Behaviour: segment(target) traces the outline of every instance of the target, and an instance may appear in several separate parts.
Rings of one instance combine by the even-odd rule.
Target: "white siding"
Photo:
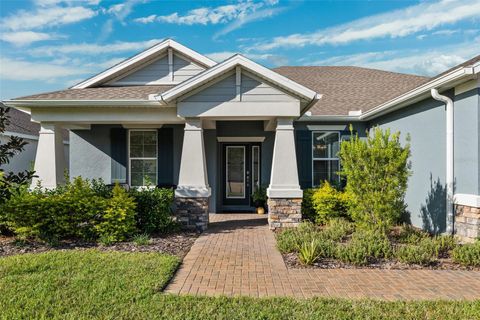
[[[118,85],[139,84],[137,85],[146,84],[153,84],[158,83],[167,84],[172,82],[169,72],[169,66],[168,55],[164,55],[164,56],[141,68],[112,83]],[[173,54],[173,82],[178,83],[188,79],[203,71],[203,67],[176,54]]]
[[[173,58],[173,62],[174,82],[181,82],[186,80],[192,77],[205,70],[203,67],[185,59],[175,54]]]

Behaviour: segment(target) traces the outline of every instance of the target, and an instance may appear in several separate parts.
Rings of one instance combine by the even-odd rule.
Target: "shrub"
[[[361,230],[354,233],[351,240],[345,245],[338,246],[336,256],[339,260],[356,265],[364,265],[375,259],[388,258],[391,254],[391,245],[389,239],[384,233],[372,230]]]
[[[336,241],[341,240],[350,234],[354,231],[354,225],[350,222],[344,219],[340,218],[336,218],[329,221],[324,228],[321,233],[322,238],[329,240]]]
[[[333,218],[343,217],[348,218],[347,212],[349,207],[349,197],[346,193],[338,191],[331,186],[329,182],[325,181],[321,187],[315,190],[312,197],[313,208],[315,209],[315,222],[320,224],[324,224]]]
[[[312,198],[317,189],[311,188],[309,189],[305,189],[303,192],[303,197],[301,210],[302,212],[302,218],[310,221],[315,222],[316,214],[315,210],[313,206],[313,200]]]
[[[318,235],[318,231],[317,231],[312,223],[308,222],[303,222],[296,228],[292,228],[286,229],[277,234],[277,247],[281,253],[288,253],[297,252],[302,243],[310,241]]]
[[[418,244],[421,240],[430,236],[428,233],[422,230],[418,229],[413,226],[409,224],[403,224],[398,235],[396,237],[400,243],[409,244]]]
[[[480,266],[480,240],[477,240],[475,243],[467,244],[455,247],[452,251],[452,259],[456,262],[461,264],[465,266]]]
[[[342,142],[339,154],[342,165],[341,175],[347,179],[346,191],[352,195],[352,202],[349,211],[354,221],[359,225],[368,228],[372,226],[380,227],[386,230],[399,220],[405,209],[404,198],[410,173],[410,165],[408,159],[410,155],[410,147],[408,142],[404,147],[400,142],[400,133],[391,134],[389,130],[383,131],[379,128],[374,128],[366,139],[360,139],[357,134],[352,133],[351,140]]]
[[[93,228],[95,221],[102,213],[106,207],[106,203],[103,198],[96,196],[90,187],[88,181],[77,178],[71,183],[68,183],[63,189],[54,191],[44,191],[37,189],[31,192],[25,189],[13,194],[3,207],[6,222],[9,228],[14,231],[17,236],[24,239],[29,238],[38,238],[44,240],[51,241],[62,238],[75,237],[86,239],[90,239],[95,237],[95,232]]]
[[[100,238],[102,243],[109,243],[122,241],[136,230],[135,225],[135,209],[136,205],[133,198],[127,194],[125,190],[116,184],[112,191],[112,198],[108,199],[106,207],[102,216],[94,228]]]
[[[410,244],[401,246],[397,248],[395,255],[397,259],[401,262],[409,264],[428,265],[436,261],[436,257],[432,247],[432,243],[430,239],[425,238],[417,245]]]
[[[256,208],[262,207],[266,207],[265,206],[267,202],[267,191],[266,187],[262,186],[259,186],[255,191],[252,196],[253,203]]]
[[[432,240],[432,245],[434,253],[436,257],[441,257],[442,255],[446,255],[450,250],[454,249],[457,245],[457,243],[454,237],[449,235],[436,235]]]
[[[140,246],[148,245],[150,242],[150,238],[148,234],[144,233],[140,234],[138,234],[133,237],[133,239],[132,239],[135,244],[135,245]]]
[[[299,257],[300,262],[304,264],[309,265],[313,264],[320,256],[320,241],[317,239],[313,239],[310,241],[306,241],[301,244],[299,248],[298,259]]]
[[[149,188],[145,189],[132,189],[129,194],[133,196],[137,205],[136,224],[139,231],[150,234],[156,232],[162,233],[170,230],[176,227],[173,219],[171,206],[172,207],[174,196],[173,190],[161,188]]]

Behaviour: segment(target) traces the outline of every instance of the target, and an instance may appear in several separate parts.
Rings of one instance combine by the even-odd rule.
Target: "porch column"
[[[36,187],[39,181],[43,188],[50,189],[56,188],[57,186],[65,183],[65,172],[66,166],[64,152],[64,148],[62,132],[62,128],[56,124],[48,123],[41,123],[34,167],[35,172],[38,177],[32,179],[31,189],[32,188]]]
[[[183,227],[187,229],[194,229],[199,231],[203,231],[207,229],[209,218],[209,210],[208,203],[211,192],[208,181],[205,151],[203,134],[202,121],[198,118],[187,118],[185,125],[178,186],[175,192],[175,196],[176,214]]]
[[[267,190],[269,214],[268,218],[270,229],[289,227],[295,227],[301,222],[301,207],[303,192],[300,188],[298,174],[294,134],[293,119],[289,118],[278,118],[277,123],[272,164],[270,185]]]

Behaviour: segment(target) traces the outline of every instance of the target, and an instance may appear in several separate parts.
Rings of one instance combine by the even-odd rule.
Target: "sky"
[[[171,38],[217,61],[221,61],[236,53],[240,53],[267,67],[286,65],[350,65],[429,76],[435,75],[480,53],[480,0],[380,1],[298,1],[258,0],[226,1],[98,0],[0,0],[0,99],[8,99],[30,94],[67,88],[167,38]]]

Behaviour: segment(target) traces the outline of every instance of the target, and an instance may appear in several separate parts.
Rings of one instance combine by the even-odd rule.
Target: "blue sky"
[[[7,99],[29,94],[66,88],[166,38],[172,38],[219,62],[238,52],[270,68],[281,65],[351,65],[425,75],[434,75],[480,53],[480,0],[382,1],[289,1],[264,0],[227,1],[83,0],[1,0],[0,5],[0,99]]]

